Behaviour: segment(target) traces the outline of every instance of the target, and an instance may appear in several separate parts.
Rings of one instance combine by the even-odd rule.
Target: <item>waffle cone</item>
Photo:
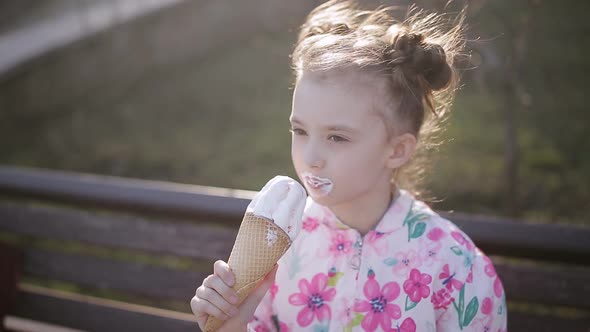
[[[234,288],[238,295],[238,305],[242,303],[245,299],[256,287],[272,269],[290,246],[291,242],[290,237],[278,226],[272,220],[249,213],[246,213],[239,229],[238,234],[229,258],[228,263],[235,276],[235,283]],[[208,332],[216,331],[224,322],[212,316],[210,316],[205,325],[205,331]]]

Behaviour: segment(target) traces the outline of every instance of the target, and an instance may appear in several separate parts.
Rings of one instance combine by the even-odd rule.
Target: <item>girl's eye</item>
[[[293,128],[289,130],[289,131],[295,135],[304,135],[307,133],[303,130],[298,128]]]
[[[345,138],[337,135],[330,135],[328,139],[335,142],[346,142],[349,140]]]

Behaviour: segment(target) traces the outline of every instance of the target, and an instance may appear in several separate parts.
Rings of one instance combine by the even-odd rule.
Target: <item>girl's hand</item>
[[[214,263],[214,273],[205,278],[202,285],[197,288],[195,296],[191,300],[190,304],[194,315],[196,316],[199,327],[204,331],[205,325],[209,316],[212,315],[221,320],[226,321],[217,332],[230,331],[246,331],[248,323],[252,318],[256,309],[264,296],[273,283],[277,267],[272,270],[260,284],[242,303],[239,307],[236,307],[237,299],[237,294],[232,287],[235,283],[235,279],[233,274],[226,262],[219,260]]]

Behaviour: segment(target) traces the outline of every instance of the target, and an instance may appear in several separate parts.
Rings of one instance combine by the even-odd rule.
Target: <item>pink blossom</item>
[[[393,272],[399,277],[406,277],[411,269],[414,268],[420,267],[421,263],[420,257],[418,255],[415,250],[410,250],[407,252],[400,252],[396,253],[394,257],[398,262],[393,268]]]
[[[387,238],[383,233],[375,231],[371,231],[366,234],[363,244],[364,248],[371,250],[378,256],[383,256],[388,252],[389,248]]]
[[[303,220],[302,227],[305,231],[310,232],[314,231],[319,226],[319,222],[317,218],[307,217]]]
[[[438,241],[444,237],[446,236],[446,234],[441,228],[437,227],[435,227],[427,233],[427,238],[433,241]]]
[[[395,332],[415,332],[416,330],[416,325],[414,321],[411,317],[405,318],[401,325],[400,325],[392,330]]]
[[[494,293],[497,297],[501,297],[503,293],[503,286],[500,279],[498,277],[493,264],[491,260],[487,256],[483,256],[487,264],[484,268],[485,274],[491,278],[494,278],[493,287],[494,289]]]
[[[457,231],[453,231],[452,233],[451,231],[451,236],[460,244],[465,246],[467,249],[471,251],[472,250],[475,248],[472,242],[465,237],[462,233]]]
[[[487,256],[483,256],[484,260],[486,261],[486,265],[484,269],[485,273],[490,277],[495,277],[497,274],[493,265],[492,261]]]
[[[271,299],[275,300],[276,295],[278,292],[278,285],[275,283],[271,286],[270,291]]]
[[[287,325],[283,322],[279,320],[279,331],[282,332],[287,332],[291,331]]]
[[[346,326],[351,323],[351,322],[354,318],[353,306],[351,304],[349,299],[345,297],[341,301],[340,305],[335,314],[335,319],[339,322],[341,322],[343,326]]]
[[[437,241],[432,241],[428,240],[423,237],[421,237],[419,241],[421,241],[421,246],[423,249],[419,253],[422,264],[422,266],[431,267],[436,263],[444,261],[444,257],[438,258],[441,256],[440,251],[442,247],[442,243]]]
[[[351,251],[352,245],[352,241],[345,237],[342,232],[337,232],[335,236],[332,237],[332,242],[330,248],[329,246],[329,250],[334,256],[338,256],[342,255],[347,254]]]
[[[503,286],[499,278],[496,278],[494,281],[494,293],[496,296],[497,297],[501,297],[503,293]]]
[[[299,281],[298,285],[300,292],[290,295],[288,300],[290,304],[298,306],[304,306],[297,316],[297,321],[300,326],[305,327],[311,324],[316,318],[320,321],[329,320],[331,319],[331,310],[327,302],[331,301],[336,295],[336,288],[327,288],[328,278],[326,274],[322,273],[317,273],[312,279],[311,283],[306,279],[304,278]]]
[[[391,320],[401,318],[401,310],[399,306],[392,303],[400,294],[400,286],[395,282],[386,283],[382,289],[370,270],[370,275],[363,288],[364,294],[367,300],[357,301],[354,306],[355,312],[368,312],[362,320],[361,325],[365,331],[374,331],[380,326],[385,331],[389,331],[391,327]]]
[[[256,332],[270,332],[270,330],[266,325],[260,324],[261,325],[256,326],[254,330]]]
[[[432,303],[435,309],[446,308],[448,307],[450,303],[454,300],[454,297],[452,297],[450,292],[445,288],[441,288],[438,292],[433,292],[431,299],[431,303]]]
[[[493,317],[489,315],[484,316],[480,317],[474,319],[472,323],[473,329],[473,331],[482,332],[487,332],[491,331],[491,327],[493,322]]]
[[[425,273],[421,273],[418,269],[412,269],[410,273],[410,277],[405,281],[403,286],[404,290],[409,297],[412,302],[419,302],[423,298],[427,298],[430,294],[430,289],[428,285],[433,281],[431,276]]]
[[[481,311],[483,314],[488,315],[492,312],[493,303],[490,297],[486,297],[482,302]]]

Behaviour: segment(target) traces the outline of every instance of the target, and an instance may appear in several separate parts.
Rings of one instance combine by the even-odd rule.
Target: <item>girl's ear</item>
[[[390,140],[390,148],[386,157],[386,164],[388,168],[394,169],[398,168],[402,166],[409,161],[415,151],[417,143],[416,137],[412,134],[406,133],[395,137]]]

